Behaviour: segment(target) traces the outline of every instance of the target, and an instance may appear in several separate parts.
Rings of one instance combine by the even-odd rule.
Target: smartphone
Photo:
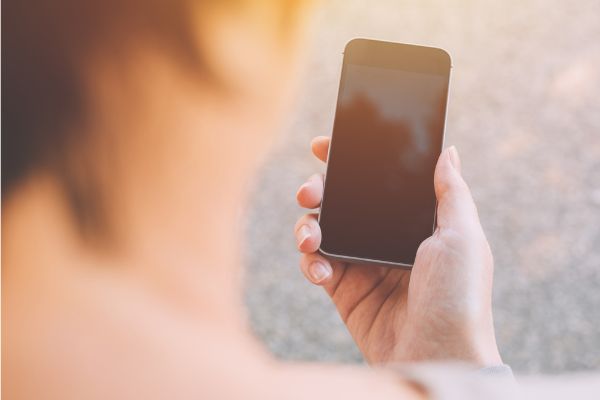
[[[322,238],[320,253],[327,257],[350,262],[412,268],[420,243],[432,234],[435,227],[436,200],[433,183],[435,165],[443,147],[451,61],[447,52],[438,48],[354,38],[345,47],[339,91],[325,179],[324,193],[319,216]]]

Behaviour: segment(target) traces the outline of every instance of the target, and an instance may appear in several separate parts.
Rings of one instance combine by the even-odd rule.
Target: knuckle
[[[302,215],[296,222],[294,228],[294,233],[297,234],[300,227],[307,224],[307,215]]]
[[[315,182],[320,183],[318,182],[322,181],[322,174],[318,173],[313,173],[309,178],[309,182]]]

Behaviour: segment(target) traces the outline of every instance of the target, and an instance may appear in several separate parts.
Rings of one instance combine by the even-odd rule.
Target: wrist
[[[455,336],[447,335],[435,335],[436,340],[423,336],[419,337],[418,335],[410,340],[410,336],[405,336],[404,340],[396,345],[391,356],[387,358],[387,363],[425,362],[436,361],[457,361],[466,363],[481,368],[499,365],[503,364],[496,342],[494,337],[474,337],[470,335],[459,335]]]

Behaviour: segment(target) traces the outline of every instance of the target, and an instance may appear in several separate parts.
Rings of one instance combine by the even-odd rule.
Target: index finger
[[[330,138],[326,136],[316,136],[311,142],[311,146],[313,154],[320,160],[327,163],[327,159],[329,148],[330,142]]]

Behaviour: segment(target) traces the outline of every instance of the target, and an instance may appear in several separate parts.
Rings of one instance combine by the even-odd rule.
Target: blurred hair
[[[213,4],[222,5],[224,0],[92,0],[5,0],[2,5],[2,187],[3,199],[30,173],[41,168],[50,170],[64,183],[69,166],[63,164],[70,150],[75,148],[86,139],[78,128],[87,115],[85,85],[82,69],[87,56],[101,48],[105,57],[120,53],[132,41],[147,41],[168,51],[183,62],[191,62],[198,73],[203,73],[202,59],[192,31],[191,9]],[[65,186],[76,213],[82,214],[85,201],[80,193],[67,182]],[[85,187],[93,189],[94,183],[86,182]],[[281,11],[291,12],[287,4]],[[243,1],[229,0],[229,4]],[[88,193],[87,198],[95,197]]]
[[[72,127],[84,118],[86,96],[81,68],[84,59],[100,45],[116,49],[125,39],[137,36],[164,44],[164,48],[173,50],[191,59],[194,54],[190,23],[187,19],[187,0],[103,0],[93,1],[71,0],[6,0],[2,6],[2,188],[5,194],[25,175],[33,169],[41,166],[48,167],[60,161],[75,131]]]

